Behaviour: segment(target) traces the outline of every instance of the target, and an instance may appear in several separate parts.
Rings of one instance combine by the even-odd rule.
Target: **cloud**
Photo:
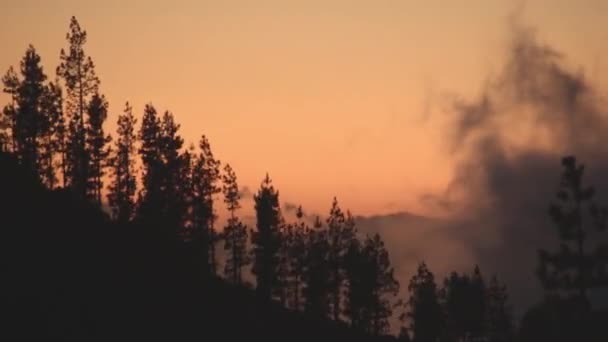
[[[474,255],[474,259],[488,272],[496,272],[509,285],[512,298],[522,308],[541,296],[541,289],[534,273],[537,263],[537,250],[544,247],[553,250],[558,247],[557,234],[548,217],[548,205],[554,198],[561,172],[560,159],[566,155],[574,155],[586,165],[585,183],[596,186],[600,203],[606,203],[608,192],[608,144],[608,107],[598,92],[587,80],[583,72],[573,70],[566,65],[563,55],[550,46],[540,42],[535,31],[513,19],[511,23],[511,37],[505,65],[497,75],[488,78],[477,99],[457,99],[448,113],[453,120],[447,133],[452,154],[458,160],[455,177],[444,194],[424,196],[423,201],[451,210],[452,218],[458,228],[458,237]]]
[[[253,199],[253,193],[249,187],[247,186],[242,186],[239,190],[239,194],[241,199],[245,200],[249,200]]]
[[[455,175],[444,192],[420,196],[421,203],[439,212],[448,212],[448,216],[441,219],[431,219],[404,213],[370,217],[357,217],[357,226],[362,234],[380,232],[388,248],[403,294],[418,262],[425,260],[439,280],[451,271],[470,272],[476,263],[487,277],[495,273],[507,284],[512,304],[518,317],[531,305],[539,300],[543,293],[535,273],[538,249],[556,250],[559,246],[558,234],[548,215],[549,204],[554,200],[562,169],[561,157],[574,154],[585,166],[585,183],[596,187],[599,204],[608,204],[608,105],[582,72],[566,65],[564,56],[552,47],[542,43],[534,30],[524,26],[514,17],[510,24],[510,40],[506,50],[504,65],[498,74],[488,76],[476,98],[449,97],[450,106],[446,113],[450,122],[445,133],[449,153],[456,161]]]

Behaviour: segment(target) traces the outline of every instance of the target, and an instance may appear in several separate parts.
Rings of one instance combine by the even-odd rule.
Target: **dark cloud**
[[[507,283],[516,315],[520,317],[524,310],[542,297],[542,290],[535,274],[538,248],[558,249],[557,233],[551,223],[548,213],[548,205],[554,198],[561,173],[561,157],[574,154],[586,167],[585,182],[596,187],[599,202],[608,205],[608,105],[582,73],[567,66],[564,56],[551,47],[540,42],[534,30],[524,27],[515,19],[510,23],[511,38],[505,54],[505,63],[498,74],[487,78],[478,96],[472,99],[450,97],[449,118],[451,123],[445,135],[451,156],[457,161],[454,177],[444,193],[423,195],[420,199],[422,203],[440,212],[449,212],[448,218],[431,219],[403,213],[383,216],[357,217],[357,224],[362,234],[380,232],[389,249],[396,272],[404,290],[418,262],[425,260],[438,276],[442,277],[452,270],[469,272],[477,263],[487,277],[494,273]]]
[[[239,194],[241,199],[248,200],[253,199],[253,193],[250,188],[246,186],[242,186],[239,190]]]
[[[534,271],[537,264],[536,253],[539,248],[557,249],[556,233],[550,222],[547,209],[555,194],[561,172],[560,159],[566,155],[574,155],[586,165],[586,183],[595,185],[599,193],[605,195],[598,200],[605,202],[608,180],[605,176],[608,172],[608,108],[598,92],[587,81],[583,72],[572,70],[565,65],[564,57],[554,49],[539,41],[534,31],[521,25],[515,20],[511,25],[512,35],[505,66],[497,76],[489,78],[477,99],[456,101],[451,112],[454,120],[450,132],[452,150],[459,161],[456,174],[445,197],[438,197],[441,203],[453,204],[452,194],[462,194],[464,201],[456,208],[452,208],[454,215],[469,222],[459,233],[475,255],[475,259],[487,270],[498,273],[510,285],[512,298],[519,304],[526,305],[540,296],[541,292]]]
[[[290,213],[295,213],[297,210],[299,206],[299,205],[289,202],[285,202],[283,206],[284,211]]]

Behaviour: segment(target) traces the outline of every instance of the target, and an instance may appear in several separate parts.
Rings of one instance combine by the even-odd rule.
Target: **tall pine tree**
[[[124,112],[119,115],[117,125],[117,137],[114,145],[113,154],[110,159],[111,173],[112,178],[108,195],[108,201],[112,210],[114,219],[122,223],[128,222],[133,217],[135,206],[136,176],[135,163],[136,135],[135,130],[136,120],[132,112],[132,108],[127,101]]]
[[[39,165],[40,174],[44,183],[47,187],[51,189],[55,187],[58,181],[56,169],[63,170],[63,153],[65,146],[65,132],[63,112],[63,97],[61,88],[57,82],[50,82],[45,88],[42,103],[42,107],[43,115],[40,123],[42,135],[41,137]],[[62,178],[64,177],[62,172]]]
[[[84,198],[87,192],[88,169],[89,163],[86,148],[85,116],[90,97],[98,92],[99,80],[95,73],[95,67],[91,58],[85,54],[84,47],[87,41],[87,32],[81,28],[76,18],[71,17],[69,31],[66,36],[69,46],[67,53],[63,48],[60,53],[61,62],[57,69],[57,75],[64,79],[67,91],[67,112],[69,116],[68,133],[69,141],[67,170],[69,183],[76,194]]]
[[[399,289],[399,283],[395,280],[388,253],[380,236],[376,234],[372,236],[367,236],[363,244],[356,240],[351,243],[345,258],[345,265],[347,285],[345,315],[350,318],[351,323],[354,328],[362,330],[371,335],[380,335],[388,332],[389,324],[389,319],[392,314],[392,303],[391,298],[395,296]]]
[[[223,185],[222,189],[224,196],[224,201],[230,214],[226,227],[224,229],[224,248],[227,253],[226,262],[224,272],[227,278],[233,283],[238,284],[242,283],[242,270],[250,261],[247,251],[247,227],[238,218],[235,213],[240,207],[240,197],[236,174],[230,165],[226,164],[224,168],[224,174],[222,175]]]
[[[313,227],[308,233],[306,237],[306,258],[303,279],[303,294],[305,311],[316,317],[325,318],[329,316],[330,310],[329,302],[330,282],[330,269],[328,260],[329,248],[327,230],[320,218],[316,217]]]
[[[161,134],[160,123],[157,112],[152,104],[146,104],[144,110],[142,121],[138,135],[140,142],[140,146],[138,152],[141,158],[142,164],[142,188],[138,200],[138,211],[137,215],[138,219],[147,223],[155,223],[160,219],[162,207],[161,206],[161,188],[162,172],[161,143],[160,138]]]
[[[511,310],[507,302],[508,298],[505,284],[500,283],[495,275],[491,279],[486,291],[486,325],[487,337],[489,342],[506,342],[513,341],[513,327]]]
[[[21,163],[29,170],[39,176],[39,150],[40,138],[47,134],[42,130],[47,128],[43,123],[45,119],[42,107],[45,88],[44,81],[47,79],[40,64],[40,57],[37,53],[34,47],[30,45],[27,50],[20,64],[21,79],[19,82],[17,98],[17,107],[15,113],[13,132],[15,139],[16,147],[15,151]]]
[[[438,290],[435,282],[433,273],[428,269],[425,263],[421,263],[418,268],[417,272],[411,279],[408,288],[410,294],[410,298],[408,302],[409,310],[408,315],[411,323],[410,330],[413,334],[413,341],[418,342],[437,342],[440,338],[444,323],[443,314],[438,298]]]
[[[253,268],[252,270],[256,277],[257,285],[257,292],[260,297],[265,300],[270,300],[278,285],[278,275],[280,242],[280,225],[282,221],[279,203],[279,193],[274,187],[268,173],[254,197],[256,216],[256,229],[252,234],[252,239],[254,258]]]
[[[19,94],[20,81],[17,74],[12,66],[11,66],[2,78],[3,88],[3,92],[10,96],[11,100],[3,109],[2,114],[3,118],[2,120],[3,126],[8,126],[3,132],[3,141],[6,145],[6,150],[17,152],[18,148],[17,137],[15,133],[17,114],[17,101]]]
[[[99,205],[101,205],[102,197],[103,182],[102,178],[105,174],[105,170],[109,153],[108,144],[111,140],[110,136],[104,134],[103,126],[108,114],[108,103],[104,96],[96,93],[92,97],[87,110],[88,116],[85,128],[86,144],[86,150],[88,163],[87,184],[87,197]]]
[[[310,229],[303,220],[304,213],[302,208],[300,205],[296,210],[297,223],[293,225],[290,231],[291,236],[289,238],[290,243],[289,254],[289,272],[291,300],[291,307],[296,310],[301,310],[303,306],[302,294],[304,283],[304,279],[307,263],[308,252],[307,247],[307,242]]]
[[[593,187],[583,185],[584,165],[578,164],[575,157],[570,156],[562,159],[563,171],[557,194],[558,202],[551,204],[549,212],[558,231],[561,241],[560,250],[554,253],[543,250],[539,251],[540,263],[538,273],[545,288],[550,291],[563,291],[570,294],[575,293],[585,307],[588,302],[587,293],[590,288],[608,285],[608,278],[605,274],[605,268],[608,262],[605,251],[608,250],[608,245],[600,243],[589,246],[589,238],[606,230],[606,221],[608,214],[605,208],[599,209],[593,202],[595,192]],[[592,220],[584,220],[586,210],[590,215]],[[602,241],[596,238],[592,240]],[[595,251],[589,250],[595,247]]]
[[[216,274],[217,262],[215,252],[215,244],[217,240],[217,234],[214,228],[214,225],[217,218],[214,207],[214,196],[223,189],[217,184],[220,179],[220,161],[215,158],[212,152],[209,140],[203,135],[200,140],[199,145],[199,154],[194,161],[192,177],[193,191],[192,205],[193,219],[193,239],[200,256],[203,267],[204,274]]]
[[[327,222],[327,235],[329,248],[328,253],[328,260],[330,272],[329,276],[330,286],[330,295],[331,315],[334,320],[339,320],[342,309],[342,295],[344,284],[344,258],[352,241],[356,238],[356,231],[354,225],[354,220],[348,219],[339,207],[337,199],[334,197]]]

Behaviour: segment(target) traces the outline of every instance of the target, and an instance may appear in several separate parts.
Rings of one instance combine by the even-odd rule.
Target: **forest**
[[[560,243],[552,250],[538,250],[536,276],[546,294],[520,318],[514,317],[507,290],[499,275],[471,264],[470,273],[453,272],[441,280],[422,259],[408,284],[399,284],[381,234],[363,234],[357,230],[355,217],[334,198],[325,217],[317,216],[313,223],[305,219],[304,208],[298,206],[294,222],[283,217],[279,193],[269,174],[260,175],[261,183],[254,196],[255,224],[249,227],[239,216],[242,196],[236,170],[216,157],[205,134],[194,145],[180,137],[180,125],[171,111],[160,111],[150,102],[138,116],[127,101],[118,117],[116,133],[104,130],[109,106],[96,72],[93,57],[86,54],[87,33],[72,16],[54,76],[46,73],[36,47],[28,46],[16,69],[12,67],[2,76],[3,90],[10,98],[0,114],[0,196],[2,223],[3,308],[9,318],[4,333],[23,339],[99,340],[160,338],[178,340],[219,336],[222,341],[264,338],[309,341],[316,338],[334,340],[443,342],[472,341],[607,341],[608,310],[595,308],[587,293],[594,288],[608,288],[608,245],[605,238],[608,210],[595,200],[595,190],[584,181],[585,166],[572,155],[556,161],[555,173],[562,176],[555,198],[548,198],[547,220],[552,220]],[[228,214],[226,225],[218,226],[218,211],[221,206]]]

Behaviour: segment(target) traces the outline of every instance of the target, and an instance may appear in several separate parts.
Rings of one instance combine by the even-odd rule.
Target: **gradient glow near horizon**
[[[18,64],[28,44],[33,44],[41,55],[47,76],[54,77],[60,49],[68,46],[65,37],[72,14],[88,33],[87,53],[94,59],[102,90],[110,102],[110,116],[106,128],[113,133],[117,115],[129,100],[139,118],[146,103],[152,102],[159,111],[170,110],[175,114],[187,143],[197,143],[202,133],[209,137],[216,157],[233,165],[241,185],[256,189],[267,171],[280,191],[282,202],[301,204],[310,212],[327,213],[333,196],[356,214],[365,215],[402,211],[425,213],[429,210],[419,200],[423,194],[441,192],[449,183],[454,163],[446,148],[445,115],[432,115],[443,110],[451,96],[475,96],[486,78],[500,69],[508,39],[507,17],[518,10],[524,23],[537,29],[539,37],[563,53],[569,66],[580,67],[590,81],[605,90],[608,76],[608,0],[540,0],[521,3],[510,1],[309,0],[125,1],[0,1],[1,73]]]

